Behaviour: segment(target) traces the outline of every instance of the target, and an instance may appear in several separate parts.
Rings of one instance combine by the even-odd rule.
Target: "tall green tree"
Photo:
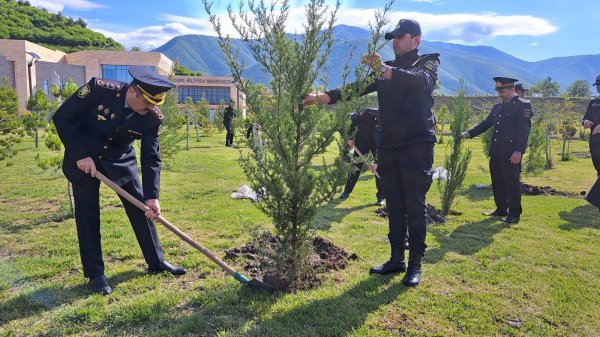
[[[547,77],[546,79],[542,81],[537,83],[528,90],[534,93],[541,93],[545,97],[552,97],[557,96],[560,92],[560,86],[556,81],[552,81],[551,77]]]
[[[47,96],[41,89],[38,89],[29,99],[27,103],[26,108],[32,113],[24,115],[24,122],[27,130],[33,133],[35,141],[35,148],[38,148],[39,142],[39,129],[45,128],[48,124],[46,116],[49,111],[51,107],[50,103]]]
[[[567,95],[570,97],[589,97],[592,95],[589,84],[586,80],[576,80],[569,85],[567,89]]]
[[[286,22],[290,14],[290,0],[267,3],[263,0],[253,1],[241,0],[237,13],[229,5],[228,10],[233,26],[247,45],[262,68],[272,76],[269,93],[243,75],[245,66],[237,60],[239,51],[233,49],[230,39],[222,34],[221,21],[212,13],[210,0],[203,0],[207,12],[219,37],[218,41],[228,63],[234,79],[246,96],[246,104],[261,127],[261,146],[248,142],[251,152],[242,153],[241,164],[247,177],[255,190],[266,190],[263,200],[255,205],[274,220],[275,234],[281,243],[273,257],[275,266],[273,271],[278,279],[285,280],[293,287],[302,279],[308,255],[307,247],[314,233],[312,221],[319,205],[332,198],[344,182],[349,168],[341,156],[343,144],[337,135],[338,130],[345,129],[350,111],[357,111],[357,105],[366,103],[351,99],[357,97],[360,87],[365,87],[368,81],[361,81],[357,87],[350,86],[342,91],[345,103],[338,103],[327,113],[322,106],[302,107],[303,98],[311,92],[327,61],[334,43],[332,33],[340,3],[330,8],[325,0],[307,0],[304,5],[306,21],[303,25],[303,30],[296,38],[286,34]],[[382,44],[381,27],[388,22],[384,19],[387,6],[383,13],[378,12],[372,33],[374,37],[368,51],[378,51]],[[340,152],[333,158],[326,159],[324,154],[328,146],[336,140]],[[357,79],[365,79],[367,66],[356,69]]]
[[[181,127],[186,121],[186,117],[181,112],[177,105],[178,99],[178,94],[176,90],[170,90],[167,95],[163,104],[160,108],[163,114],[164,121],[161,126],[159,139],[161,158],[163,162],[165,169],[169,169],[174,159],[175,154],[179,152],[181,148],[180,142],[185,139],[185,135],[180,131]]]
[[[11,157],[17,153],[17,151],[14,147],[22,138],[23,134],[18,117],[18,97],[15,91],[9,83],[7,77],[5,76],[0,83],[0,161]]]
[[[446,153],[444,161],[444,166],[448,172],[446,181],[442,178],[438,179],[438,186],[440,193],[442,209],[442,214],[447,215],[450,211],[452,205],[457,194],[463,183],[472,154],[470,150],[464,148],[463,141],[458,137],[462,132],[467,129],[469,124],[470,108],[469,100],[464,89],[464,83],[455,98],[454,98],[450,108],[451,114],[451,122],[450,127],[452,135],[452,139],[446,146],[446,150],[450,149],[450,153]]]
[[[440,137],[438,143],[443,145],[444,141],[444,132],[445,126],[448,122],[450,116],[448,108],[446,105],[442,105],[437,111],[435,115],[437,116],[436,120],[440,128]]]

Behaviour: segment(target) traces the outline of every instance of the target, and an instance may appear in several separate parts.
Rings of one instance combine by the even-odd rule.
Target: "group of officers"
[[[162,76],[144,67],[133,66],[128,69],[133,80],[130,84],[93,78],[62,104],[53,117],[60,138],[65,146],[63,172],[73,186],[77,232],[84,276],[89,278],[92,291],[107,295],[113,292],[104,274],[100,235],[99,182],[95,177],[96,172],[100,172],[147,205],[149,210],[145,212],[121,198],[150,272],[168,272],[174,275],[183,275],[185,269],[166,263],[154,222],[160,213],[159,194],[161,164],[158,135],[164,117],[159,109],[168,91],[175,85]],[[353,117],[353,125],[360,130],[362,122],[374,131],[364,139],[356,138],[347,144],[359,154],[373,153],[377,159],[372,169],[377,175],[377,204],[386,200],[389,224],[390,259],[383,264],[369,269],[374,274],[406,273],[402,281],[407,287],[420,284],[426,234],[426,195],[432,183],[434,148],[436,141],[433,92],[438,79],[439,54],[419,55],[418,49],[421,39],[421,28],[417,21],[402,18],[391,32],[385,34],[386,40],[393,40],[394,60],[383,62],[378,54],[367,55],[362,60],[379,76],[360,95],[377,92],[379,110],[368,109]],[[490,150],[490,170],[496,209],[486,215],[503,217],[504,222],[517,223],[522,212],[520,185],[521,160],[526,148],[533,113],[529,102],[515,93],[514,78],[494,77],[495,87],[502,102],[495,105],[487,118],[475,127],[461,134],[460,138],[473,138],[493,126],[493,135]],[[600,100],[594,99],[590,104],[583,123],[594,131],[590,141],[595,168],[600,171],[600,125]],[[342,99],[341,87],[322,93],[308,94],[302,104],[334,104]],[[347,198],[358,178],[359,170],[350,176],[341,198]],[[132,143],[137,139],[141,140],[140,153],[142,181],[138,177],[137,156]],[[228,129],[226,145],[231,146],[233,131]],[[407,264],[405,260],[406,240],[410,248]],[[595,84],[600,93],[600,75]]]

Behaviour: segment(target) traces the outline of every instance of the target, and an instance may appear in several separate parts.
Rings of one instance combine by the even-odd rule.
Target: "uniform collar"
[[[407,68],[411,66],[418,58],[418,49],[416,48],[404,54],[399,56],[397,55],[395,59],[395,61],[396,65],[402,68]]]

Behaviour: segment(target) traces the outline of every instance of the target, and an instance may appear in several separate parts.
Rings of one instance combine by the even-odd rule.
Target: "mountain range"
[[[439,53],[441,62],[439,70],[440,87],[436,92],[440,94],[453,94],[457,92],[461,81],[464,82],[468,95],[495,95],[492,77],[499,76],[518,78],[527,88],[549,77],[558,83],[562,92],[575,80],[587,80],[589,84],[600,72],[600,54],[550,58],[542,61],[528,62],[489,46],[471,46],[442,42],[434,42],[422,40],[419,49],[420,54]],[[208,76],[230,76],[229,68],[218,45],[216,37],[200,35],[182,35],[174,38],[155,50],[162,53],[193,71],[199,71]],[[344,60],[350,59],[349,65],[352,70],[358,64],[360,56],[366,52],[366,47],[371,38],[369,30],[345,25],[337,25],[333,32],[334,44],[326,66],[328,87],[333,88],[341,85]],[[241,39],[232,39],[233,46],[239,48],[240,56],[246,64],[244,76],[250,78],[254,81],[268,85],[270,77],[253,57],[251,51]],[[387,43],[384,49],[379,52],[385,61],[394,58],[391,43]],[[351,49],[353,57],[349,58]]]

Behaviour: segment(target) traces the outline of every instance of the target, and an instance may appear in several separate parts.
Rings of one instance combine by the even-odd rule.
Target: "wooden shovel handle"
[[[215,263],[232,276],[236,277],[238,274],[233,268],[213,254],[213,253],[191,238],[160,215],[156,218],[160,223],[166,227],[172,232],[206,256]],[[99,180],[107,185],[118,194],[126,199],[134,205],[145,212],[151,209],[149,207],[117,185],[101,173],[97,171],[96,176]]]
[[[364,156],[358,148],[354,145],[352,147],[357,154],[361,157],[363,157]],[[380,177],[376,170],[374,173],[374,174],[376,177],[380,179]]]

